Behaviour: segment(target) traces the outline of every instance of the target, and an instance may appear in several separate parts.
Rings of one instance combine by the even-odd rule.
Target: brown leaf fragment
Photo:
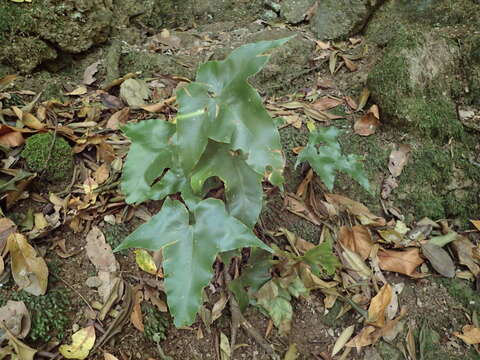
[[[346,247],[353,251],[361,256],[362,260],[366,260],[369,256],[374,243],[373,243],[370,232],[366,227],[358,225],[360,226],[347,227],[349,226],[341,226],[338,237],[340,242]]]
[[[21,145],[25,143],[25,139],[20,131],[16,131],[15,128],[7,127],[9,126],[0,125],[0,145],[11,148],[12,147],[16,147]]]
[[[8,218],[6,217],[2,217],[4,218],[0,218],[0,257],[6,245],[9,235],[15,232],[17,228],[15,224],[15,223]]]
[[[372,326],[366,326],[361,330],[359,334],[349,341],[345,346],[350,347],[356,347],[357,349],[363,347],[375,344],[379,337],[374,334],[376,330],[376,328]]]
[[[134,327],[143,333],[145,329],[144,328],[143,317],[141,309],[141,304],[143,300],[143,295],[141,291],[137,290],[135,294],[135,299],[133,309],[131,314],[130,315],[130,320]]]
[[[370,90],[367,88],[363,88],[363,89],[360,95],[358,103],[357,111],[359,111],[363,109],[367,103],[370,96]]]
[[[359,218],[362,225],[382,226],[386,226],[386,220],[371,213],[368,208],[364,205],[341,195],[335,194],[325,194],[325,197],[328,202],[343,211],[347,210],[349,212],[353,215]]]
[[[0,308],[0,324],[2,324],[16,337],[20,339],[25,338],[28,334],[30,330],[31,324],[31,320],[29,312],[25,305],[23,301],[15,301],[9,300],[6,305]]]
[[[441,247],[431,243],[426,243],[422,245],[422,254],[427,258],[434,269],[440,274],[446,277],[451,278],[455,277],[455,266],[448,252]]]
[[[480,272],[480,267],[474,259],[474,251],[476,248],[468,238],[464,236],[457,236],[456,240],[454,240],[451,244],[458,258],[460,264],[467,266],[470,271],[477,277],[479,276]]]
[[[391,174],[395,177],[401,176],[400,175],[408,161],[411,149],[410,145],[402,144],[397,149],[392,151],[389,157],[389,162],[388,167]]]
[[[325,96],[311,104],[312,107],[317,110],[322,111],[326,110],[331,109],[343,103],[343,100],[326,96]]]
[[[345,65],[350,72],[354,72],[358,70],[358,65],[357,65],[351,60],[344,56],[342,56],[342,58],[345,63]]]
[[[130,109],[127,107],[116,112],[111,116],[107,122],[105,127],[109,129],[116,130],[118,130],[121,126],[125,125],[128,120],[129,116]]]
[[[8,247],[11,257],[11,265],[13,278],[19,287],[25,291],[36,296],[43,295],[46,293],[48,282],[48,268],[43,258],[39,257],[35,249],[28,243],[26,238],[24,235],[17,233],[12,233],[8,238]]]
[[[308,207],[302,200],[297,198],[294,194],[286,194],[285,198],[286,206],[287,210],[311,222],[316,225],[320,225],[321,223],[315,214]]]
[[[367,136],[371,135],[375,133],[377,128],[381,125],[380,121],[376,118],[374,114],[370,112],[357,119],[354,125],[354,132],[359,135],[363,136]]]
[[[101,61],[96,61],[87,67],[84,72],[82,84],[86,85],[90,85],[94,83],[96,80],[94,76],[97,73],[98,69],[99,64],[100,66]]]
[[[368,311],[368,323],[377,327],[381,328],[385,325],[386,317],[386,310],[392,299],[392,287],[387,283],[381,288],[379,292],[371,301]]]
[[[385,177],[383,183],[382,181],[381,194],[382,199],[388,199],[395,188],[396,189],[399,185],[397,179],[391,174],[386,177]]]
[[[110,245],[106,243],[105,237],[98,227],[94,226],[87,235],[86,239],[87,243],[85,248],[86,250],[87,256],[94,265],[97,270],[101,271],[110,272],[114,272],[118,270],[118,265]]]
[[[465,325],[462,329],[463,334],[462,334],[458,332],[454,332],[453,335],[460,338],[461,339],[467,344],[471,345],[480,343],[480,328],[478,328],[473,325]]]
[[[150,301],[153,305],[157,307],[157,309],[161,312],[168,312],[168,309],[167,304],[155,294],[159,293],[149,286],[145,285],[144,288],[144,297],[146,301]]]
[[[344,98],[347,104],[352,110],[356,110],[358,106],[354,99],[349,96],[347,96]]]
[[[382,250],[378,251],[379,265],[382,270],[400,273],[406,275],[413,277],[419,277],[422,275],[418,273],[417,274],[416,269],[419,265],[423,264],[424,261],[420,255],[420,250],[417,248],[408,248],[405,250]]]

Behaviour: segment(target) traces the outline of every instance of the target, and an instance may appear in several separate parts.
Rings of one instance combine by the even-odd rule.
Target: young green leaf
[[[332,242],[327,240],[321,244],[316,246],[305,253],[303,257],[303,261],[311,266],[313,273],[318,276],[320,275],[320,271],[319,267],[323,268],[328,275],[334,275],[336,268],[340,267],[340,263],[338,259],[333,252]]]
[[[340,132],[337,128],[333,127],[327,128],[319,128],[310,133],[308,144],[300,153],[297,159],[296,166],[306,160],[331,192],[333,188],[336,174],[336,171],[340,171],[349,175],[361,185],[365,189],[370,192],[370,185],[358,157],[352,154],[345,156],[342,154],[340,145],[337,138]]]
[[[165,276],[165,287],[169,307],[177,327],[189,325],[194,322],[196,314],[202,303],[202,290],[210,281],[213,275],[213,270],[212,266],[218,253],[240,248],[257,246],[270,252],[270,248],[257,238],[249,228],[226,212],[224,204],[219,200],[210,198],[199,202],[193,210],[194,224],[189,224],[189,213],[187,209],[180,201],[167,198],[161,211],[127,237],[115,251],[133,247],[155,250],[163,249],[163,265]]]

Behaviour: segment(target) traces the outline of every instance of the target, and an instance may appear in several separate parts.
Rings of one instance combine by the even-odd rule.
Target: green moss
[[[168,326],[169,322],[168,318],[152,305],[144,302],[141,306],[142,311],[144,318],[144,336],[151,341],[155,343],[158,343],[166,338],[166,333]]]
[[[55,289],[49,291],[45,296],[33,296],[23,291],[12,293],[10,297],[0,293],[0,306],[3,306],[8,300],[23,301],[29,311],[31,318],[31,329],[27,337],[33,341],[40,341],[45,344],[53,338],[62,339],[65,335],[65,331],[70,321],[66,315],[70,306],[70,301],[68,293],[65,289]]]
[[[25,148],[20,155],[26,160],[27,167],[31,170],[43,175],[48,180],[54,182],[64,181],[69,179],[73,170],[73,153],[71,148],[66,140],[58,136],[54,137],[54,133],[43,133],[36,134],[27,139]]]

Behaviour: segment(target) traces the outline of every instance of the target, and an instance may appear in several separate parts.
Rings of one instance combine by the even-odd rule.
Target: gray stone
[[[305,16],[307,12],[313,4],[315,0],[283,0],[281,4],[281,16],[285,18],[288,23],[296,24],[301,22],[305,20]]]
[[[310,27],[319,40],[334,39],[339,39],[354,35],[363,29],[372,13],[384,0],[321,0],[310,22]]]

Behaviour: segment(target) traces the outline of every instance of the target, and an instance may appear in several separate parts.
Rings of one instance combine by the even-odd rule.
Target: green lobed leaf
[[[147,120],[134,124],[128,124],[122,129],[128,137],[133,141],[124,166],[121,184],[121,189],[126,195],[126,203],[136,203],[151,199],[151,185],[157,177],[161,176],[164,170],[172,166],[173,148],[172,150],[171,139],[175,131],[175,126],[172,124],[160,119],[155,119],[151,120]]]
[[[180,162],[185,172],[189,174],[200,159],[208,144],[208,139],[229,144],[232,151],[241,150],[247,155],[246,163],[262,176],[267,175],[270,181],[275,185],[280,185],[283,181],[282,175],[284,163],[278,131],[268,113],[263,106],[260,96],[247,82],[248,78],[261,70],[268,60],[269,56],[263,54],[267,51],[283,44],[291,38],[285,38],[272,41],[265,41],[245,45],[235,50],[224,61],[210,61],[200,66],[197,75],[196,81],[181,89],[177,93],[177,100],[179,104],[179,113],[177,117],[177,125]]]
[[[307,161],[316,173],[325,184],[330,191],[333,189],[336,173],[336,171],[340,171],[349,175],[361,185],[365,189],[370,192],[370,185],[358,157],[352,154],[347,156],[342,155],[341,148],[338,140],[338,136],[340,132],[336,127],[329,127],[327,128],[320,128],[310,133],[308,144],[299,154],[297,158],[296,166],[302,162]]]
[[[303,261],[311,266],[312,270],[316,276],[320,276],[320,271],[319,267],[323,268],[328,275],[333,275],[338,267],[340,267],[340,262],[334,253],[331,240],[326,240],[321,244],[316,246],[305,253],[303,257]]]
[[[231,151],[228,144],[214,142],[210,141],[202,157],[193,171],[191,179],[191,186],[195,193],[202,190],[205,182],[208,178],[215,176],[219,177],[224,183],[227,203],[226,203],[229,214],[235,217],[251,228],[254,226],[258,219],[262,206],[263,191],[262,186],[262,176],[252,170],[239,153]]]
[[[155,250],[163,249],[163,265],[165,276],[165,287],[169,307],[177,327],[186,326],[194,322],[196,314],[202,303],[202,290],[210,282],[213,275],[213,264],[218,253],[245,247],[260,247],[270,252],[270,248],[258,239],[249,228],[226,212],[224,204],[220,200],[209,198],[198,203],[193,210],[193,223],[189,224],[189,213],[187,209],[180,201],[167,198],[164,203],[161,211],[127,237],[115,251],[133,247]]]

